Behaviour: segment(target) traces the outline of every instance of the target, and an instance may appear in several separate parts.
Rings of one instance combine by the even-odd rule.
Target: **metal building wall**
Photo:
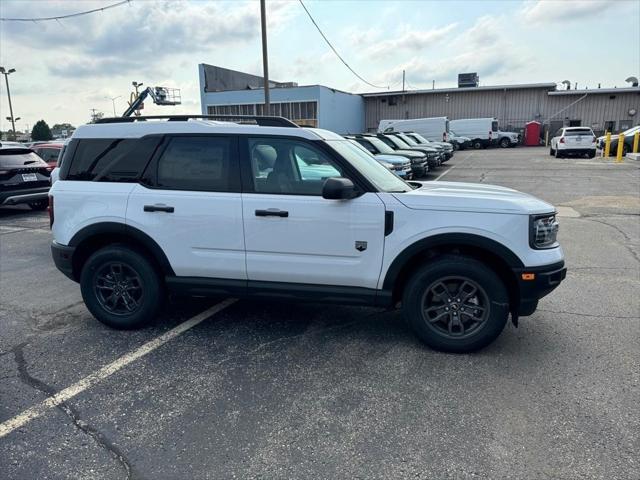
[[[572,94],[549,94],[546,88],[499,89],[497,90],[433,92],[418,94],[365,97],[365,129],[374,131],[382,119],[431,117],[446,116],[451,119],[489,117],[496,117],[503,129],[522,129],[525,123],[532,120],[543,122],[581,97],[580,93]],[[627,92],[611,94],[593,92],[581,101],[551,119],[557,121],[580,119],[583,126],[592,126],[597,130],[604,128],[604,121],[610,121],[631,120],[634,125],[640,121],[638,114],[629,118],[628,111],[633,108],[640,111],[640,92]]]

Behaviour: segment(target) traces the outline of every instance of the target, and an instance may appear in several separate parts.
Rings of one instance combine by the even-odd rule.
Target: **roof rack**
[[[299,126],[290,120],[279,116],[233,115],[152,115],[154,116],[122,117],[114,117],[98,119],[95,123],[99,124],[114,123],[128,123],[140,121],[164,119],[168,121],[187,121],[191,119],[222,120],[220,121],[251,121],[260,126],[300,128]]]

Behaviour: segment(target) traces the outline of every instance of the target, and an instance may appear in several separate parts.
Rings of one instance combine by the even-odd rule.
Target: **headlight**
[[[530,246],[535,249],[542,249],[554,247],[557,241],[557,235],[559,227],[555,214],[546,214],[544,215],[532,215],[530,218]]]

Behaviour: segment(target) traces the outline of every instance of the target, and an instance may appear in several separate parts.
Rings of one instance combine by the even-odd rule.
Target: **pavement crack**
[[[96,428],[81,419],[79,412],[72,406],[66,402],[62,402],[56,407],[69,417],[75,427],[82,432],[90,436],[96,443],[100,447],[106,450],[121,466],[126,472],[126,479],[131,480],[133,477],[133,471],[130,462],[118,446],[114,444],[103,434]],[[17,367],[19,379],[25,384],[43,393],[48,396],[52,396],[58,393],[54,388],[29,373],[26,360],[24,356],[24,348],[28,342],[24,342],[15,346],[12,350]]]
[[[552,310],[542,309],[538,308],[537,311],[550,313],[561,314],[577,315],[585,317],[602,318],[608,319],[612,318],[617,319],[639,319],[640,316],[628,316],[606,315],[588,314],[580,312],[565,311],[557,310]]]
[[[640,263],[640,255],[629,245],[634,243],[632,239],[629,235],[616,225],[612,224],[600,219],[597,219],[592,216],[588,216],[586,217],[581,217],[585,220],[599,223],[612,228],[621,234],[625,240],[625,243],[622,244],[625,249],[633,256],[636,262]]]

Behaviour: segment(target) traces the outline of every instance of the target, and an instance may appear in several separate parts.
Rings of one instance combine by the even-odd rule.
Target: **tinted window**
[[[498,130],[498,122],[496,121],[492,121],[492,123],[491,128],[493,132],[497,132]]]
[[[40,167],[47,166],[40,157],[28,149],[20,148],[10,148],[6,149],[0,149],[0,167],[6,168],[15,167]]]
[[[173,137],[158,161],[157,172],[157,186],[168,189],[224,192],[239,191],[239,178],[236,170],[232,165],[232,139],[228,137]]]
[[[342,169],[321,150],[307,143],[295,140],[272,138],[249,139],[249,151],[254,181],[254,188],[257,193],[291,194],[308,195],[321,195],[324,182],[327,178],[343,176]]]
[[[590,128],[586,128],[582,129],[577,129],[565,130],[564,136],[568,136],[589,135],[593,135],[593,134]]]
[[[156,136],[142,139],[82,139],[78,142],[74,156],[65,179],[71,180],[128,182],[136,182],[140,177],[160,139]]]
[[[35,151],[45,162],[50,162],[57,161],[61,149],[51,148],[40,148]]]

